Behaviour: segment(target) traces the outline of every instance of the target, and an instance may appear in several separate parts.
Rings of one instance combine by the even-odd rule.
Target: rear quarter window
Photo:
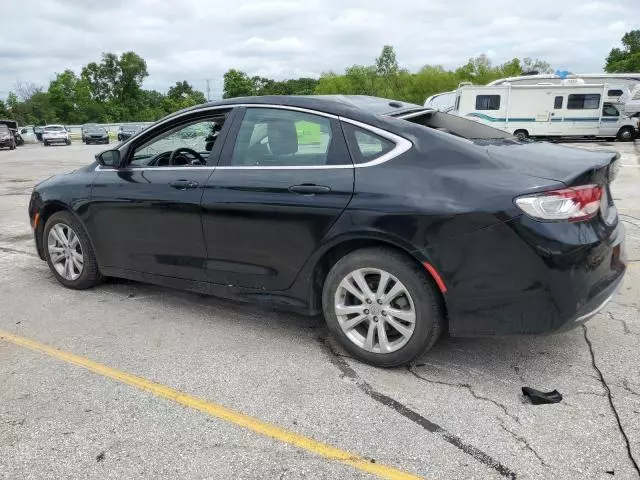
[[[374,133],[350,124],[344,124],[344,128],[349,142],[350,148],[353,158],[355,164],[360,164],[372,161],[384,155],[394,149],[395,143]]]

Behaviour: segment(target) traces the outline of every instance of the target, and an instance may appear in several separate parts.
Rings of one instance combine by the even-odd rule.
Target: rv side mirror
[[[105,167],[116,168],[119,166],[120,160],[120,154],[119,150],[116,149],[104,151],[98,154],[96,154],[96,158],[100,165]]]

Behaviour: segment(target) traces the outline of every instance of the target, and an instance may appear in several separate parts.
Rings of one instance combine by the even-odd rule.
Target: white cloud
[[[495,63],[526,56],[543,58],[557,68],[580,72],[600,72],[609,50],[618,45],[622,34],[629,29],[640,27],[637,4],[624,0],[539,0],[535,2],[517,2],[502,0],[452,0],[448,1],[382,0],[234,0],[183,0],[179,3],[160,0],[48,0],[26,10],[20,2],[4,1],[0,21],[0,98],[5,97],[18,79],[47,85],[55,73],[70,68],[78,72],[87,62],[98,61],[102,52],[135,51],[147,61],[150,75],[145,82],[146,87],[164,91],[178,80],[187,80],[203,91],[206,79],[211,79],[212,97],[221,95],[223,73],[230,68],[238,68],[249,73],[281,79],[303,75],[318,75],[325,70],[342,71],[347,65],[372,63],[384,44],[394,45],[400,65],[416,70],[426,64],[440,64],[447,68],[457,67],[479,53],[486,52]]]

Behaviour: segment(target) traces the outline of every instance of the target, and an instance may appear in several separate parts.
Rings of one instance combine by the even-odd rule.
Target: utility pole
[[[210,79],[206,79],[207,89],[206,87],[207,93],[207,101],[211,102],[210,95]]]

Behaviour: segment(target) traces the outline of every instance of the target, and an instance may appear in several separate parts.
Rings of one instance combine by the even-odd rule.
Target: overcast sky
[[[400,66],[415,70],[426,64],[440,64],[446,67],[457,67],[469,58],[484,52],[497,63],[516,57],[537,57],[547,60],[555,68],[581,73],[600,72],[610,48],[617,46],[624,32],[640,27],[640,2],[627,0],[539,0],[523,2],[510,0],[297,0],[293,1],[249,0],[33,0],[21,1],[2,1],[0,20],[0,98],[4,98],[18,80],[34,82],[46,87],[55,74],[69,68],[77,72],[88,62],[99,60],[101,52],[135,51],[147,61],[149,75],[144,87],[164,91],[176,81],[185,79],[204,92],[207,79],[211,79],[211,98],[221,97],[223,73],[230,68],[279,79],[303,76],[317,76],[325,70],[341,71],[351,64],[371,64],[384,44],[394,45]]]

